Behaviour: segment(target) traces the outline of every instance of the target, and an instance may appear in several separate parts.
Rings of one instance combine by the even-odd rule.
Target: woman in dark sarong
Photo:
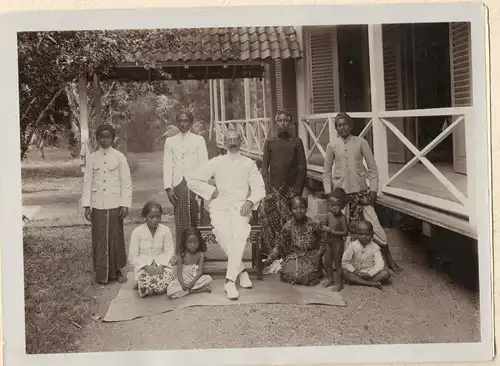
[[[262,174],[266,187],[267,195],[259,209],[259,218],[263,233],[263,252],[269,254],[275,246],[277,236],[286,222],[292,218],[289,206],[290,197],[302,195],[306,176],[307,167],[303,144],[301,139],[293,136],[290,132],[290,127],[292,123],[291,114],[284,110],[279,110],[276,115],[275,122],[278,132],[277,137],[266,140],[264,148],[262,166]]]
[[[265,266],[269,265],[277,258],[281,256],[284,259],[281,265],[280,276],[282,281],[287,283],[313,286],[318,284],[322,276],[322,266],[321,259],[326,249],[325,245],[327,238],[328,229],[320,223],[313,220],[306,216],[307,202],[303,197],[294,197],[291,201],[291,209],[293,216],[283,227],[279,236],[277,243],[264,263]]]

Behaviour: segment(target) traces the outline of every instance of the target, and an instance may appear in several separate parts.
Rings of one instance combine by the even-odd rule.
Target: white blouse
[[[166,226],[162,224],[159,224],[153,237],[146,223],[145,223],[135,228],[131,235],[129,254],[129,261],[134,270],[134,278],[137,279],[138,273],[141,268],[152,263],[154,260],[158,266],[161,265],[171,268],[171,264],[170,262],[175,252],[175,246],[170,229]]]

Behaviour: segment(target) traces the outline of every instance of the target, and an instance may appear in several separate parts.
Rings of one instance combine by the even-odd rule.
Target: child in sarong
[[[172,299],[183,297],[190,293],[211,292],[210,284],[212,281],[212,277],[203,273],[204,269],[204,265],[205,253],[207,249],[206,244],[201,236],[200,232],[197,228],[191,227],[182,232],[181,241],[181,246],[180,251],[177,256],[177,278],[168,285],[167,294]]]
[[[324,283],[324,287],[333,286],[332,291],[340,291],[343,287],[343,280],[341,264],[344,250],[344,242],[348,232],[348,226],[346,218],[342,212],[346,204],[347,197],[345,191],[341,188],[336,188],[329,194],[328,201],[328,205],[329,211],[327,215],[328,236],[328,243],[326,247],[325,264],[328,280]],[[336,280],[334,284],[332,263],[335,263],[336,275]]]
[[[161,205],[155,201],[149,201],[144,206],[141,213],[146,222],[134,229],[131,236],[129,254],[129,261],[133,267],[137,290],[140,296],[143,297],[155,294],[161,294],[165,293],[170,282],[174,279],[174,275],[172,271],[171,260],[175,252],[175,246],[170,229],[166,226],[160,223],[163,210]]]
[[[382,284],[387,282],[390,277],[390,273],[385,267],[385,263],[380,248],[373,240],[374,233],[373,226],[368,220],[362,220],[357,223],[356,228],[357,240],[350,242],[347,247],[343,255],[342,262],[342,266],[346,282],[356,285],[376,287],[382,289]]]

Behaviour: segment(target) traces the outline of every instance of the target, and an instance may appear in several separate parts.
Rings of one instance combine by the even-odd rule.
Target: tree
[[[69,108],[68,103],[56,103],[61,94],[65,94],[65,87],[68,82],[73,82],[82,75],[92,75],[95,71],[105,75],[113,66],[125,60],[126,56],[132,56],[147,68],[158,68],[152,56],[152,51],[177,46],[188,45],[193,35],[199,31],[195,29],[178,29],[176,30],[141,30],[46,32],[24,32],[18,34],[19,97],[20,105],[21,158],[24,157],[33,133],[37,131],[41,132],[50,122],[48,115],[61,113]]]

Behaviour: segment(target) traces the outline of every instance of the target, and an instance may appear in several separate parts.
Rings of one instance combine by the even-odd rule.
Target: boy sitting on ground
[[[374,234],[373,225],[369,222],[365,220],[360,220],[356,227],[357,240],[350,242],[345,251],[342,258],[342,267],[345,281],[349,283],[356,285],[376,287],[382,289],[382,283],[387,283],[390,277],[390,273],[385,267],[385,263],[378,245],[374,243],[372,239]]]

